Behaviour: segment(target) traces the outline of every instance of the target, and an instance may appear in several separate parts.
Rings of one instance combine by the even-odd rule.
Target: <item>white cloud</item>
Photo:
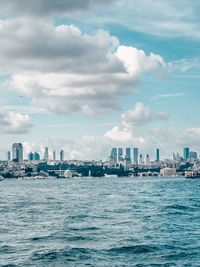
[[[159,119],[162,120],[167,120],[169,116],[169,113],[166,111],[161,112],[157,113],[153,113],[150,109],[150,108],[144,105],[143,103],[139,102],[135,105],[134,109],[126,111],[125,113],[121,115],[122,123],[126,128],[133,128],[136,126],[141,126],[145,124]]]
[[[200,57],[194,57],[192,58],[185,58],[178,60],[172,62],[172,66],[173,70],[177,70],[185,73],[186,72],[192,69],[199,70],[200,68]]]
[[[100,0],[102,1],[94,0],[39,0],[28,0],[28,5],[26,0],[0,0],[0,10],[1,10],[0,14],[3,14],[5,17],[5,14],[10,15],[21,15],[36,16],[59,15],[71,15],[75,13],[79,13],[85,11],[92,9],[90,8],[98,7],[110,4],[113,0]]]
[[[199,26],[200,22],[199,19],[200,5],[198,1],[192,0],[181,0],[181,6],[178,1],[168,0],[163,1],[157,0],[106,0],[55,0],[29,0],[28,6],[26,0],[0,0],[0,13],[3,17],[8,16],[12,16],[31,17],[35,16],[40,17],[45,17],[51,15],[66,17],[74,17],[82,22],[94,24],[94,23],[102,25],[103,23],[120,24],[134,31],[140,32],[156,36],[167,37],[182,37],[191,38],[199,40],[200,36]]]
[[[91,160],[95,159],[107,159],[110,153],[112,147],[120,147],[124,148],[129,147],[139,147],[139,153],[142,153],[143,155],[150,154],[151,159],[154,160],[156,155],[156,148],[160,148],[161,159],[170,158],[173,152],[179,152],[182,156],[184,147],[190,147],[191,150],[196,151],[200,153],[199,141],[200,137],[200,128],[194,128],[182,130],[170,130],[167,128],[158,128],[148,129],[148,131],[137,131],[130,129],[121,128],[118,126],[114,126],[111,130],[106,132],[103,136],[89,136],[85,135],[76,140],[63,137],[59,137],[53,136],[42,141],[43,145],[26,142],[23,143],[26,158],[29,151],[38,151],[43,158],[45,146],[49,147],[50,158],[52,158],[52,153],[55,149],[57,153],[57,158],[59,158],[59,153],[61,149],[64,149],[66,160],[71,159]]]
[[[156,71],[161,67],[167,67],[167,65],[163,59],[160,55],[156,55],[152,53],[147,57],[144,52],[143,50],[139,50],[133,47],[121,46],[118,49],[116,54],[119,59],[123,62],[128,72],[133,74],[136,75],[140,74],[141,72]]]
[[[27,133],[32,125],[31,126],[30,118],[28,115],[24,115],[19,113],[9,112],[10,111],[1,110],[0,113],[0,128],[1,132],[7,134],[16,134]]]
[[[1,48],[0,55],[0,71],[14,71],[12,78],[3,84],[11,90],[16,90],[32,99],[32,105],[57,113],[68,113],[77,111],[81,111],[90,116],[94,116],[108,111],[112,109],[120,109],[119,103],[121,98],[128,93],[134,93],[134,88],[138,83],[142,74],[146,72],[155,72],[168,67],[165,61],[158,55],[153,54],[147,55],[144,52],[133,47],[120,46],[117,38],[112,36],[107,32],[100,30],[94,35],[83,34],[78,28],[72,25],[64,25],[56,26],[40,20],[36,21],[28,21],[17,19],[15,20],[1,21],[0,26]]]
[[[106,132],[104,136],[105,137],[107,137],[116,142],[121,142],[119,143],[124,142],[126,143],[133,139],[132,134],[132,132],[130,130],[126,129],[118,129],[120,128],[116,126],[111,130]]]
[[[165,94],[161,94],[151,97],[151,100],[156,100],[162,98],[176,97],[185,95],[185,93],[183,92],[179,92],[181,93],[177,93]]]
[[[85,17],[85,21],[90,23],[95,22],[100,24],[104,23],[117,24],[121,25],[131,30],[155,36],[168,37],[182,37],[191,38],[199,40],[200,36],[199,26],[200,22],[199,20],[200,2],[193,0],[182,0],[181,3],[177,1],[169,0],[162,1],[158,0],[118,0],[113,3],[111,8],[108,9],[108,11],[100,14],[98,13],[91,14],[90,16]]]

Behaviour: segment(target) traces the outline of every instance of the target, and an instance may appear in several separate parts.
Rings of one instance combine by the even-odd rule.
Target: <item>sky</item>
[[[6,151],[11,150],[13,142],[23,142],[25,159],[30,151],[38,151],[43,158],[45,146],[49,148],[51,158],[53,149],[57,151],[57,155],[62,148],[65,152],[65,159],[98,160],[107,158],[112,147],[138,147],[141,154],[149,154],[151,160],[155,160],[155,150],[159,147],[161,159],[170,158],[173,152],[183,154],[183,148],[188,147],[193,151],[200,153],[200,88],[200,2],[193,0],[182,0],[181,3],[170,0],[161,1],[157,0],[83,0],[0,0],[0,155],[0,159],[5,159]]]

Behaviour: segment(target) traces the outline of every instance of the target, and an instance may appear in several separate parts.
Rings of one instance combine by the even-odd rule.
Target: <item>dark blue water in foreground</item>
[[[200,180],[189,180],[182,178],[149,178],[135,179],[131,178],[109,179],[104,178],[98,179],[85,179],[34,180],[5,180],[0,183],[0,266],[128,266],[200,266]]]

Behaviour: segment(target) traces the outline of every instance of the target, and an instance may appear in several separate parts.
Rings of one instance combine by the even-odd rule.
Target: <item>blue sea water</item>
[[[200,266],[200,180],[192,180],[181,178],[143,178],[139,179],[129,178],[108,179],[104,178],[79,178],[74,179],[28,180],[5,180],[0,183],[0,266],[139,266]]]

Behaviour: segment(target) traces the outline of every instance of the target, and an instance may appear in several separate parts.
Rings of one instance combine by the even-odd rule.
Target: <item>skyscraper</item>
[[[185,160],[188,160],[189,158],[189,148],[187,147],[183,149],[183,155]]]
[[[32,161],[34,159],[34,155],[31,151],[28,155],[28,160]]]
[[[130,148],[126,148],[126,157],[125,155],[126,159],[126,160],[131,161],[131,149]]]
[[[9,150],[7,153],[7,160],[10,161],[11,159],[11,152]]]
[[[16,162],[22,163],[23,161],[23,147],[21,143],[14,143],[12,147],[12,160]]]
[[[156,161],[159,161],[160,159],[160,155],[158,147],[156,150]]]
[[[60,161],[63,161],[64,159],[64,150],[61,150],[60,153]]]
[[[189,154],[189,158],[192,159],[197,159],[198,157],[197,156],[197,152],[195,152],[191,151]]]
[[[123,148],[118,148],[118,161],[122,161],[123,159]]]
[[[48,147],[45,147],[44,157],[44,161],[45,159],[47,161],[49,158],[48,151]]]
[[[134,164],[137,165],[138,165],[138,148],[133,148],[133,152]]]
[[[54,149],[53,154],[53,159],[55,162],[56,158],[56,151]]]
[[[40,159],[40,154],[37,152],[35,152],[34,155],[34,160],[39,161]]]
[[[173,153],[172,159],[175,161],[176,160],[177,160],[175,153]]]
[[[112,148],[111,153],[110,155],[114,162],[115,164],[117,161],[117,148]]]
[[[145,165],[149,166],[150,164],[150,158],[148,153],[146,156],[145,163]]]
[[[143,165],[143,157],[141,153],[139,156],[139,165]]]

